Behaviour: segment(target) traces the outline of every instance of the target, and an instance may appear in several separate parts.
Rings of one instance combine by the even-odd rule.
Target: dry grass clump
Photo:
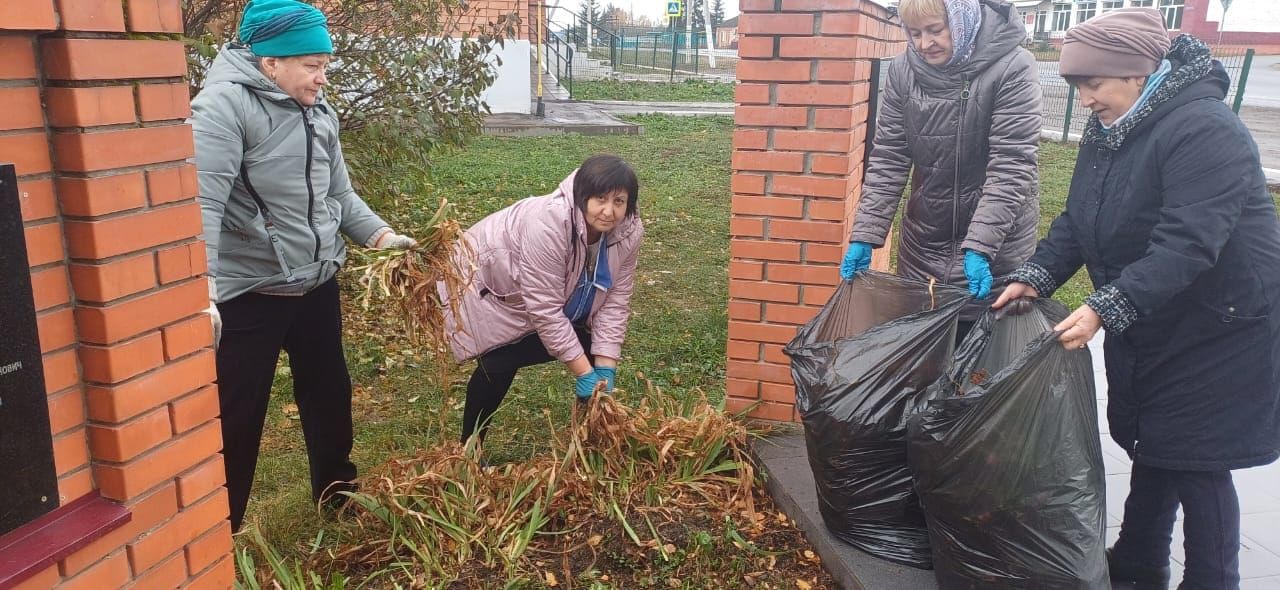
[[[574,587],[575,580],[636,576],[648,569],[680,570],[676,562],[699,550],[712,553],[727,548],[760,561],[761,572],[777,563],[777,555],[751,542],[752,535],[766,535],[784,524],[757,511],[756,471],[748,455],[748,427],[702,399],[680,400],[664,396],[652,386],[634,408],[604,394],[576,407],[572,422],[557,429],[549,422],[549,450],[523,462],[486,467],[477,447],[450,441],[392,461],[364,479],[341,517],[346,523],[322,549],[319,542],[304,562],[290,564],[260,541],[257,548],[273,566],[253,574],[266,587],[457,588]],[[313,578],[300,586],[290,584],[288,571]],[[251,554],[242,551],[242,571],[254,572]],[[720,530],[728,538],[711,540],[706,531]]]
[[[417,455],[392,462],[380,473],[365,480],[365,492],[355,495],[352,510],[359,532],[356,539],[335,550],[332,556],[352,578],[377,575],[411,587],[450,587],[445,581],[471,580],[480,588],[495,580],[552,579],[557,575],[576,576],[591,571],[610,527],[623,531],[617,540],[661,560],[677,550],[659,531],[678,529],[682,519],[693,513],[704,519],[740,518],[752,523],[756,520],[752,489],[755,472],[747,454],[747,428],[704,402],[685,404],[651,395],[633,409],[601,394],[578,408],[572,423],[554,434],[549,452],[517,464],[486,468],[477,459],[479,449],[454,443],[420,451]]]
[[[441,362],[448,362],[447,348],[448,343],[445,331],[445,309],[437,290],[437,282],[443,282],[450,300],[459,300],[469,285],[464,273],[459,272],[455,260],[470,259],[462,254],[467,247],[465,241],[460,240],[463,231],[457,221],[448,216],[449,204],[443,201],[420,235],[415,235],[418,245],[407,250],[376,250],[363,254],[368,261],[351,269],[359,278],[362,291],[358,301],[366,312],[376,303],[387,305],[397,311],[396,318],[404,327],[413,344],[428,347]]]

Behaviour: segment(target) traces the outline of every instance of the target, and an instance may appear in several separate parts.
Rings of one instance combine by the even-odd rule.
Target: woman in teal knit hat
[[[297,0],[253,0],[246,7],[239,30],[239,43],[228,44],[213,61],[203,87],[192,103],[196,156],[214,328],[226,475],[233,530],[241,525],[252,484],[271,387],[281,349],[288,353],[309,461],[313,498],[331,504],[344,500],[334,492],[353,489],[356,470],[349,457],[352,448],[351,383],[343,355],[340,305],[335,275],[347,256],[342,233],[355,243],[374,248],[410,248],[415,241],[396,233],[354,192],[339,141],[338,117],[321,95],[333,49],[323,12]]]

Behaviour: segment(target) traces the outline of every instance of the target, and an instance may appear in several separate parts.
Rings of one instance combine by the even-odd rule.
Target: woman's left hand
[[[417,242],[411,237],[399,234],[389,227],[384,227],[372,235],[365,245],[368,247],[376,249],[385,249],[406,250],[416,246]]]
[[[1083,349],[1102,326],[1102,321],[1100,317],[1093,309],[1086,305],[1082,305],[1064,320],[1054,327],[1054,330],[1062,332],[1059,338],[1065,348],[1072,349]]]

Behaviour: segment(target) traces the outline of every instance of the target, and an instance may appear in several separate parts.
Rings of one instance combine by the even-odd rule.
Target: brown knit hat
[[[1126,8],[1111,11],[1073,27],[1066,34],[1060,57],[1060,75],[1091,77],[1144,77],[1154,72],[1169,50],[1171,42],[1161,12],[1151,8]]]

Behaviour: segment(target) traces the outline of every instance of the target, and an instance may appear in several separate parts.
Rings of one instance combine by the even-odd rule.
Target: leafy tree
[[[714,28],[718,27],[725,19],[725,15],[724,0],[714,0],[712,6],[711,19],[712,27]]]
[[[514,13],[483,23],[465,0],[331,0],[318,4],[326,12],[335,47],[334,60],[329,70],[326,98],[338,114],[345,130],[364,130],[380,148],[423,158],[437,147],[461,144],[466,137],[479,131],[488,107],[479,96],[496,79],[491,51],[515,35],[521,19]],[[193,92],[198,90],[217,51],[235,38],[238,21],[246,0],[184,0],[185,29],[189,50],[189,77]]]

